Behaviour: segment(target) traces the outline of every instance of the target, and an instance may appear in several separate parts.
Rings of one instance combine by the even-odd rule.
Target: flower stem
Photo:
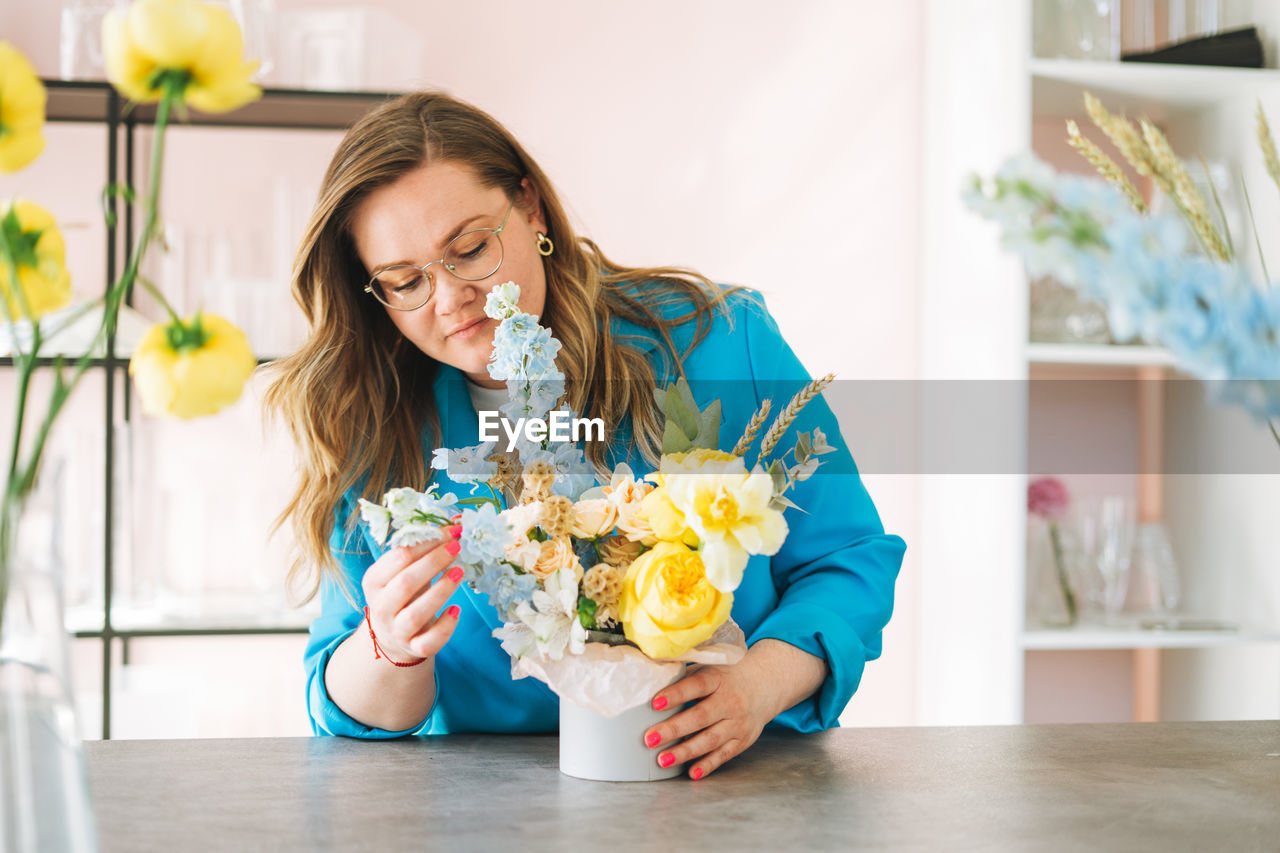
[[[1066,575],[1064,555],[1057,523],[1050,520],[1049,525],[1049,534],[1052,547],[1059,586],[1062,592],[1067,613],[1067,619],[1068,625],[1075,625],[1077,617],[1077,604]]]

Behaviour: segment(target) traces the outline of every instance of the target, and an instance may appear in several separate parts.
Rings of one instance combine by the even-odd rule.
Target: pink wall
[[[849,3],[830,0],[791,4],[657,0],[640,5],[590,2],[450,4],[402,1],[362,4],[379,15],[380,52],[367,87],[378,89],[440,87],[486,108],[511,128],[557,183],[580,227],[622,263],[689,265],[714,279],[761,288],[794,348],[813,372],[835,371],[844,379],[912,378],[918,375],[918,298],[922,137],[923,3]],[[915,594],[913,556],[909,548],[882,660],[872,665],[846,719],[852,723],[911,724],[914,719]],[[43,75],[57,75],[58,4],[0,0],[7,38],[29,53]],[[917,522],[917,482],[910,476],[867,477],[888,529],[913,541]],[[300,156],[290,157],[287,140],[265,143],[271,166],[258,191],[283,178],[298,193],[317,181],[327,143],[307,141]],[[172,214],[189,227],[234,222],[263,204],[256,197],[220,192],[185,211],[175,202]],[[79,194],[99,181],[68,171],[62,188]],[[194,136],[174,161],[199,162],[201,141]],[[354,4],[278,1],[280,9]],[[859,437],[847,434],[856,454]]]

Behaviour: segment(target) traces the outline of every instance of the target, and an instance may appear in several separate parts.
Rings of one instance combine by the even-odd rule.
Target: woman
[[[477,444],[477,408],[489,408],[501,386],[485,371],[496,324],[483,314],[487,291],[508,279],[521,286],[520,309],[540,317],[563,344],[558,358],[573,411],[617,427],[610,441],[586,444],[587,457],[602,473],[623,460],[639,471],[655,469],[664,425],[651,391],[686,375],[701,406],[718,397],[723,405],[722,448],[731,446],[764,396],[781,406],[808,378],[758,297],[674,268],[628,269],[610,261],[589,239],[576,237],[548,178],[503,127],[476,108],[441,94],[423,93],[388,102],[351,128],[330,164],[295,267],[294,292],[313,330],[302,350],[281,362],[267,402],[288,421],[301,451],[301,483],[280,521],[291,517],[301,554],[290,575],[323,600],[306,654],[309,709],[316,733],[374,738],[462,731],[554,731],[558,720],[557,696],[536,679],[510,680],[510,659],[490,633],[500,622],[486,598],[467,588],[449,564],[459,547],[454,539],[385,551],[355,524],[357,498],[377,500],[389,486],[426,487],[431,449]],[[767,723],[810,732],[835,725],[868,660],[877,657],[905,544],[885,534],[828,406],[818,399],[792,429],[823,428],[837,453],[793,494],[806,513],[787,512],[791,534],[776,557],[753,557],[735,594],[733,617],[748,635],[749,652],[737,665],[698,667],[654,698],[655,707],[698,701],[645,734],[659,764],[686,762],[697,780],[754,743]],[[443,491],[468,492],[437,473]]]

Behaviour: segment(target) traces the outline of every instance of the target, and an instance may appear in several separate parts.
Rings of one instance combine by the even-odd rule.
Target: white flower
[[[393,548],[403,546],[409,546],[432,540],[445,538],[439,526],[433,523],[424,521],[410,521],[397,529],[391,537],[388,547]]]
[[[581,654],[585,649],[586,631],[577,615],[578,585],[576,576],[571,569],[565,568],[547,577],[543,583],[543,589],[534,591],[532,607],[523,601],[516,610],[516,618],[533,630],[537,651],[553,660],[560,660],[567,650],[572,654]]]
[[[358,502],[362,519],[369,526],[371,534],[376,542],[380,545],[386,540],[389,531],[392,515],[388,509],[382,506],[361,498]]]
[[[537,645],[533,629],[523,622],[508,622],[503,627],[493,630],[492,636],[501,640],[501,648],[511,656],[514,661],[531,654],[537,650]],[[522,605],[527,608],[527,604]]]
[[[420,495],[413,488],[403,487],[390,490],[384,496],[384,504],[390,512],[392,524],[397,529],[411,521],[414,515],[418,512]]]
[[[518,312],[518,302],[520,294],[520,287],[511,281],[496,285],[486,296],[485,312],[488,317],[501,320],[514,313]]]

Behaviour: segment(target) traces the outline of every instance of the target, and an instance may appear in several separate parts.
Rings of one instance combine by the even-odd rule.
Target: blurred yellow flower
[[[177,87],[186,103],[205,112],[228,112],[260,97],[261,89],[250,81],[258,63],[244,61],[242,37],[238,25],[226,7],[189,0],[137,0],[126,10],[112,10],[105,18],[103,28],[104,55],[108,79],[128,98],[141,102],[158,101],[168,84]]]
[[[215,413],[239,399],[248,378],[256,366],[256,359],[243,332],[224,318],[210,314],[201,314],[178,323],[156,324],[144,336],[130,362],[129,372],[136,382],[144,411],[149,414],[191,418]]]
[[[46,91],[27,59],[8,42],[0,42],[0,172],[16,172],[32,162],[44,150],[45,142],[42,133],[45,117]]]
[[[65,266],[65,247],[62,235],[52,214],[41,206],[25,200],[12,200],[5,203],[0,221],[0,239],[5,244],[0,256],[0,294],[4,299],[8,317],[17,318],[29,315],[34,319],[66,305],[71,299],[70,276]],[[13,290],[13,269],[10,258],[16,261],[18,283],[26,303],[25,307]]]
[[[651,658],[675,658],[709,638],[730,617],[733,594],[720,592],[709,583],[700,554],[679,543],[661,542],[652,549],[642,554],[630,565],[624,578],[619,605],[619,618],[623,625],[625,636]]]

